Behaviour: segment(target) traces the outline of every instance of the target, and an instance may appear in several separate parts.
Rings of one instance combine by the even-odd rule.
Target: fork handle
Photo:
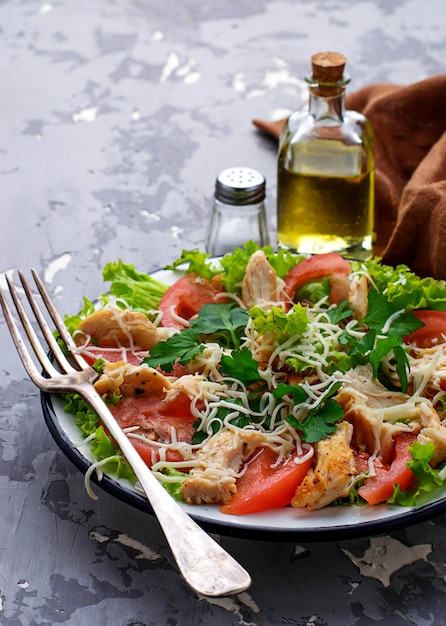
[[[94,387],[79,389],[79,393],[95,411],[132,468],[152,507],[168,542],[181,574],[186,582],[198,593],[207,596],[221,596],[240,593],[249,587],[251,583],[250,575],[187,514],[167,492],[141,458]]]

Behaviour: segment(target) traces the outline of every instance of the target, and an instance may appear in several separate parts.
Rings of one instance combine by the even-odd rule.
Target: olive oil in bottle
[[[292,114],[282,129],[278,158],[277,217],[278,245],[296,252],[312,254],[336,251],[348,258],[364,259],[370,256],[374,241],[374,169],[373,134],[369,121],[359,113],[345,110],[345,87],[349,80],[344,77],[345,56],[329,52],[317,54],[312,57],[312,76],[308,80],[310,87],[309,110]]]

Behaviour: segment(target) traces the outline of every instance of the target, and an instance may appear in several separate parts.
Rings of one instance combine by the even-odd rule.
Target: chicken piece
[[[278,277],[275,271],[268,261],[264,251],[258,250],[251,255],[247,265],[241,288],[241,298],[246,308],[256,305],[266,308],[276,305],[284,301],[284,296],[283,289],[284,283]]]
[[[353,318],[360,320],[364,318],[368,311],[368,279],[366,275],[356,275],[334,272],[330,278],[330,285],[331,289],[330,296],[330,302],[338,304],[345,300],[349,301],[351,307],[353,311]]]
[[[200,386],[206,379],[204,376],[200,375],[185,374],[172,383],[167,394],[167,399],[175,397],[180,393],[183,393],[192,399],[201,395],[202,391]]]
[[[338,377],[343,381],[343,385],[339,393],[352,389],[361,394],[368,407],[375,409],[383,409],[408,402],[410,400],[410,396],[400,391],[390,391],[381,383],[376,379],[373,378],[373,371],[370,365],[358,366],[346,372],[345,374],[339,373]]]
[[[351,370],[344,375],[339,374],[343,381],[343,385],[335,398],[344,411],[344,418],[353,425],[354,431],[352,440],[355,448],[366,450],[369,454],[378,453],[384,462],[389,462],[393,449],[393,436],[399,432],[411,430],[417,432],[420,427],[416,421],[420,416],[420,407],[419,403],[412,401],[409,395],[399,392],[388,391],[379,381],[373,379],[371,369],[368,365]],[[407,420],[412,420],[409,426]]]
[[[359,276],[354,274],[351,278],[348,294],[348,299],[354,312],[353,317],[358,320],[362,319],[367,315],[368,309],[368,279],[366,275]]]
[[[83,333],[95,341],[99,347],[109,348],[116,347],[138,347],[143,350],[148,350],[159,342],[161,338],[157,328],[143,313],[112,308],[114,309],[103,309],[96,311],[81,321],[78,328]]]
[[[351,423],[354,429],[353,436],[354,447],[364,450],[371,454],[378,452],[385,462],[389,459],[393,449],[393,436],[396,432],[400,432],[403,426],[407,429],[402,422],[394,424],[398,419],[416,419],[419,414],[419,409],[415,403],[409,401],[411,397],[401,392],[388,391],[379,381],[373,379],[372,369],[368,366],[354,368],[342,376],[344,382],[335,399],[344,410],[344,419]]]
[[[162,374],[158,371],[146,365],[137,366],[121,361],[117,361],[106,365],[100,378],[96,381],[94,385],[96,389],[101,396],[107,394],[117,394],[125,396],[136,396],[148,394],[148,393],[155,394],[169,390],[171,385],[170,381]]]
[[[384,463],[390,463],[393,447],[394,435],[400,432],[415,432],[420,443],[434,442],[436,449],[431,462],[434,467],[446,459],[446,429],[438,413],[427,398],[413,398],[401,392],[392,392],[388,390],[377,381],[373,380],[368,367],[353,369],[344,376],[348,379],[338,393],[336,399],[344,410],[345,419],[352,423],[354,427],[353,442],[355,447],[364,449],[371,454],[377,451]]]
[[[426,444],[430,442],[434,444],[436,449],[430,463],[433,467],[435,467],[446,459],[446,429],[443,427],[438,428],[432,427],[422,429],[417,437],[417,441],[422,444]]]
[[[275,350],[276,344],[275,346],[276,334],[269,331],[262,336],[258,338],[251,349],[252,357],[258,362],[259,370],[267,370],[271,356]]]
[[[291,503],[293,507],[300,508],[305,507],[309,510],[316,510],[326,506],[338,498],[347,496],[358,472],[350,443],[353,431],[352,425],[347,422],[341,422],[334,433],[316,444],[315,449],[316,467],[308,472],[304,479],[297,489]]]
[[[221,431],[204,444],[197,454],[197,465],[191,469],[188,477],[184,482],[180,490],[183,497],[188,504],[214,503],[227,502],[236,491],[236,478],[244,461],[259,447],[264,443],[265,438],[262,433],[255,431]]]
[[[421,394],[426,397],[433,397],[438,393],[444,392],[446,388],[446,343],[442,343],[437,346],[416,351],[414,355],[409,354],[409,361],[410,369],[408,378],[410,388],[419,395]]]
[[[438,414],[429,402],[424,402],[420,404],[420,416],[421,428],[417,438],[420,444],[425,444],[430,442],[434,443],[436,449],[431,461],[432,466],[436,467],[440,463],[446,460],[446,428],[443,424]]]

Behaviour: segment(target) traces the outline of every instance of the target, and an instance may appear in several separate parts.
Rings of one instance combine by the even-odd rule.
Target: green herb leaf
[[[423,325],[410,311],[406,311],[397,307],[394,302],[389,301],[384,294],[379,292],[374,289],[370,289],[368,296],[368,313],[362,321],[369,329],[374,329],[378,334],[382,334],[385,327],[392,315],[396,315],[385,333],[386,335],[397,336],[401,337],[410,333]]]
[[[219,407],[216,415],[216,419],[220,420],[222,424],[230,415],[229,420],[231,424],[238,428],[244,428],[252,422],[252,416],[248,413],[239,411],[243,404],[241,400],[237,399],[233,399],[227,402],[233,406],[223,406]]]
[[[408,372],[410,367],[409,364],[408,356],[403,346],[395,346],[393,350],[395,358],[395,365],[398,376],[400,381],[401,387],[402,392],[406,393],[408,388]]]
[[[304,402],[308,399],[308,395],[302,386],[298,385],[291,385],[284,383],[279,383],[278,387],[272,392],[275,398],[279,399],[286,395],[290,395],[292,398],[295,405],[300,404]]]
[[[382,358],[395,348],[402,345],[401,338],[397,337],[386,337],[388,338],[381,339],[376,342],[376,348],[369,353],[369,360],[372,366],[373,370],[373,377],[377,379],[379,366],[381,362]]]
[[[228,355],[223,355],[220,362],[220,370],[223,375],[227,377],[239,380],[247,387],[257,382],[264,382],[260,375],[258,367],[258,362],[253,358],[252,354],[248,348],[242,347],[241,349],[233,350],[230,356]]]
[[[228,347],[238,347],[242,333],[248,322],[249,317],[247,311],[239,307],[234,303],[222,303],[220,304],[205,304],[201,309],[196,319],[191,321],[191,326],[197,335],[202,336],[207,336],[207,341],[215,340],[218,338],[219,342]]]
[[[337,427],[336,423],[343,417],[343,409],[334,400],[330,399],[322,406],[317,410],[312,410],[300,423],[300,428],[296,428],[302,431],[302,439],[309,443],[313,443],[323,439],[335,431]]]
[[[342,301],[337,307],[331,308],[327,310],[327,314],[332,324],[339,324],[339,322],[343,320],[351,317],[353,312],[348,301]]]
[[[336,394],[343,382],[339,381],[332,385],[321,398],[317,407],[310,410],[303,420],[298,420],[293,415],[289,415],[286,419],[292,426],[301,433],[301,439],[309,443],[314,443],[324,438],[336,430],[336,423],[343,418],[344,413],[342,408],[338,404],[332,397]],[[274,393],[275,398],[280,398],[286,395],[291,395],[296,406],[304,401],[309,397],[303,387],[299,385],[293,386],[285,384],[279,384]]]
[[[248,318],[247,311],[236,306],[234,302],[227,304],[204,304],[196,319],[191,322],[191,327],[180,331],[164,341],[160,342],[151,348],[149,356],[142,361],[151,367],[159,367],[166,372],[171,372],[175,363],[179,362],[183,366],[195,358],[198,354],[202,353],[205,347],[205,343],[213,340],[228,346],[238,346],[242,332],[246,325]]]
[[[171,372],[175,363],[178,362],[183,365],[194,359],[197,355],[203,352],[205,346],[202,343],[194,330],[189,328],[173,335],[166,340],[160,342],[151,348],[149,355],[142,362],[153,368],[159,367],[166,372]]]
[[[393,351],[396,370],[399,377],[402,392],[407,392],[409,363],[407,355],[403,347],[403,338],[399,335],[394,335],[377,339],[377,330],[371,329],[362,336],[359,341],[353,338],[347,331],[342,334],[340,341],[343,345],[350,346],[349,355],[352,366],[363,364],[369,361],[372,366],[374,378],[378,378],[385,384],[385,379],[381,376],[382,370],[381,366],[382,360],[389,352]],[[389,383],[385,385],[389,387]]]

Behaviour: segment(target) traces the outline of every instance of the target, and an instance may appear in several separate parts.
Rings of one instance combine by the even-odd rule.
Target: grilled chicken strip
[[[408,430],[407,421],[416,419],[419,415],[420,410],[418,405],[410,400],[410,396],[398,391],[389,391],[378,381],[373,379],[372,371],[369,365],[353,369],[342,375],[343,384],[337,395],[336,399],[344,411],[344,419],[350,422],[354,428],[353,441],[354,447],[364,450],[370,454],[380,451],[380,456],[384,462],[388,462],[393,449],[393,435],[399,432]]]
[[[424,402],[420,404],[420,415],[419,420],[421,427],[417,439],[422,444],[426,444],[430,442],[434,443],[436,449],[430,462],[432,466],[436,466],[440,463],[446,460],[446,427],[438,414],[430,403]]]
[[[111,394],[116,394],[126,396],[138,396],[148,394],[154,394],[165,392],[170,389],[171,385],[170,381],[162,374],[158,371],[146,365],[137,366],[121,361],[117,361],[106,365],[100,378],[95,382],[94,386],[100,395]]]
[[[251,255],[247,265],[245,275],[242,282],[241,293],[242,300],[246,308],[256,305],[266,308],[284,301],[283,287],[284,283],[278,276],[268,261],[264,251],[258,250]]]
[[[161,340],[167,338],[165,329],[159,329],[141,312],[111,308],[96,311],[80,322],[78,329],[93,340],[100,347],[137,347],[143,350],[149,350]]]
[[[255,450],[264,443],[265,438],[262,433],[255,431],[234,431],[222,431],[209,440],[197,453],[198,464],[192,468],[181,488],[181,493],[188,504],[219,503],[227,502],[236,491],[236,478],[243,464]]]
[[[350,447],[353,430],[352,425],[347,422],[341,422],[335,432],[317,443],[315,447],[315,454],[316,464],[315,468],[310,470],[296,491],[291,503],[293,507],[305,507],[309,510],[316,510],[326,506],[338,498],[347,496],[355,477],[358,473],[352,449]]]

